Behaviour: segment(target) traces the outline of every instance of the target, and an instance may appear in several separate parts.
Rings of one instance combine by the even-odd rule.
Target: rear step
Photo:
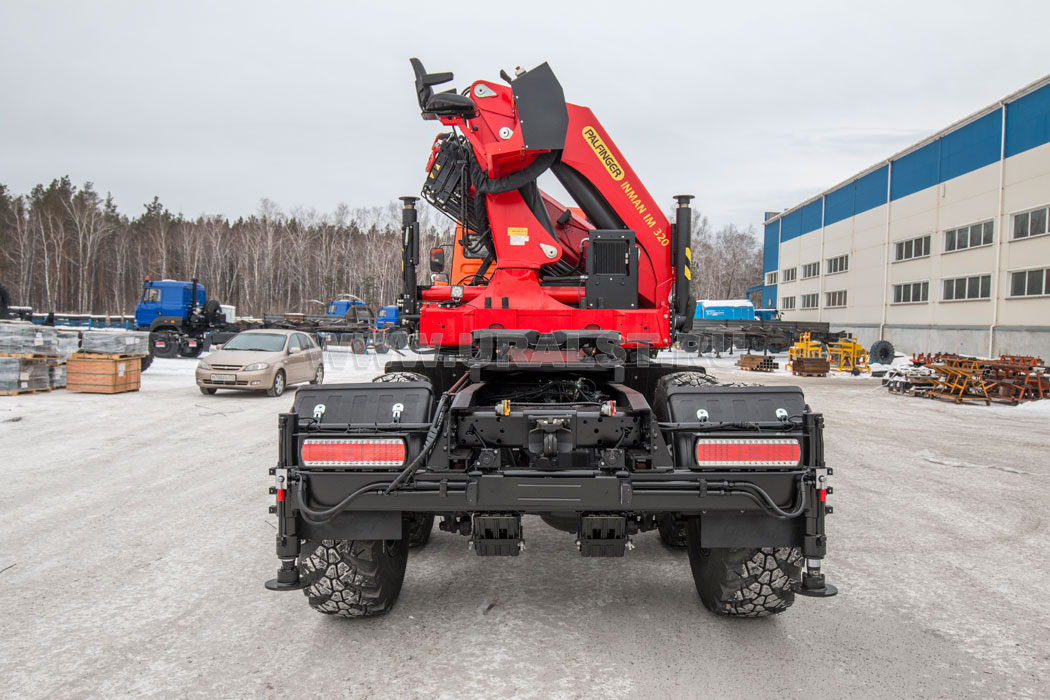
[[[522,538],[521,521],[520,516],[507,514],[501,515],[474,515],[471,539],[471,546],[478,556],[518,556],[525,546]]]
[[[623,557],[627,548],[633,548],[626,533],[626,518],[622,516],[611,516],[592,515],[581,517],[579,534],[577,545],[582,556],[587,557]]]

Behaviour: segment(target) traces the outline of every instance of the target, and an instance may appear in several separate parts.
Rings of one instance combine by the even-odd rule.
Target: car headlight
[[[248,365],[243,368],[243,371],[256,371],[266,369],[269,367],[269,363],[255,363]]]
[[[210,365],[204,361],[202,360],[200,361],[199,362],[198,369],[209,370],[211,369]]]

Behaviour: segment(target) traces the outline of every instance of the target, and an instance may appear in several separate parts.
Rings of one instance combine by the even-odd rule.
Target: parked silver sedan
[[[307,382],[315,384],[322,383],[324,376],[323,353],[313,338],[304,332],[278,329],[259,329],[241,332],[229,340],[223,347],[200,361],[196,370],[196,382],[202,393],[211,395],[222,389],[265,391],[271,396],[280,396],[287,386]]]

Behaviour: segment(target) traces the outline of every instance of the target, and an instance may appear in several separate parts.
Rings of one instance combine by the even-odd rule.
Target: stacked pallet
[[[141,357],[148,354],[148,343],[149,333],[132,331],[116,331],[97,330],[83,332],[81,340],[81,352],[92,354],[117,355],[123,357]]]
[[[0,395],[12,395],[50,391],[48,362],[57,359],[57,334],[53,328],[41,327],[28,322],[0,322]]]
[[[148,352],[148,333],[139,332],[85,331],[81,339],[81,349],[70,357],[66,365],[66,387],[68,391],[87,393],[115,394],[139,390],[141,377],[141,360]]]

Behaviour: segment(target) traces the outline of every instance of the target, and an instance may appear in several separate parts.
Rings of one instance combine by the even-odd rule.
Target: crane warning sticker
[[[507,231],[508,233],[510,245],[523,246],[527,243],[529,239],[527,227],[508,227]]]
[[[582,135],[588,142],[600,160],[608,171],[614,181],[619,181],[623,179],[624,175],[624,171],[616,159],[611,152],[603,142],[601,138],[594,128],[590,126],[585,126],[582,131]]]

